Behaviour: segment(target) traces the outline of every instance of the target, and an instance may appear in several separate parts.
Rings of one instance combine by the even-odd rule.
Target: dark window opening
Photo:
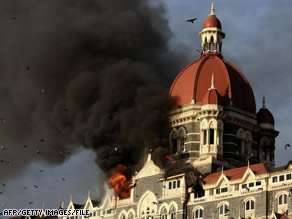
[[[172,152],[173,154],[177,153],[177,139],[172,139]]]
[[[280,175],[279,180],[280,181],[284,181],[285,180],[285,176],[284,175]]]
[[[210,137],[209,142],[210,144],[214,144],[214,129],[210,129]]]
[[[277,176],[274,176],[272,179],[273,184],[274,183],[277,182]]]
[[[224,193],[228,191],[228,188],[226,187],[221,189],[221,193]]]

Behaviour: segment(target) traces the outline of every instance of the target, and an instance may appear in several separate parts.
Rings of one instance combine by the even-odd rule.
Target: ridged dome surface
[[[205,95],[203,99],[203,105],[213,104],[216,105],[222,105],[221,97],[219,93],[218,93],[216,89],[209,89]]]
[[[191,63],[183,69],[175,79],[169,91],[170,96],[176,99],[175,103],[172,107],[176,107],[191,103],[193,99],[195,103],[203,104],[203,99],[209,88],[212,75],[214,73],[214,86],[217,90],[218,94],[222,97],[222,105],[230,105],[251,113],[256,113],[256,108],[254,96],[251,86],[239,69],[215,53],[207,53],[207,55],[202,55],[200,59]]]
[[[211,15],[204,21],[203,25],[203,29],[211,27],[215,27],[221,30],[221,23],[219,19],[214,15]]]
[[[267,123],[265,124],[270,124],[274,125],[274,118],[271,112],[266,108],[262,108],[258,111],[257,116],[257,120],[258,124],[262,124]]]

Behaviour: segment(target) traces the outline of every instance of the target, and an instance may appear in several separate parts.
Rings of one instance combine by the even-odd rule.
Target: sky
[[[158,86],[161,82],[166,89],[182,68],[192,61],[198,59],[201,42],[198,36],[204,21],[210,13],[211,1],[201,0],[151,0],[151,7],[141,3],[137,4],[130,0],[121,5],[114,0],[99,4],[98,0],[90,0],[87,5],[80,0],[76,0],[70,5],[64,1],[55,1],[47,2],[33,1],[5,0],[0,3],[0,25],[3,31],[0,35],[0,97],[2,101],[0,115],[6,121],[0,124],[0,144],[8,149],[0,150],[0,159],[11,161],[11,165],[1,164],[0,182],[6,185],[0,185],[0,208],[41,208],[44,203],[46,208],[56,208],[60,200],[68,204],[71,193],[75,203],[82,203],[86,201],[89,189],[92,198],[99,198],[104,192],[103,173],[107,174],[112,164],[120,161],[129,149],[136,150],[130,142],[125,143],[120,150],[122,154],[117,156],[110,147],[96,147],[92,145],[109,143],[101,140],[100,136],[106,136],[108,141],[113,141],[112,148],[119,140],[126,141],[130,136],[135,136],[135,128],[139,121],[130,119],[131,124],[126,123],[133,114],[143,115],[145,105],[152,109],[155,104],[165,101],[162,96],[151,102],[149,98],[166,91]],[[288,0],[263,0],[251,1],[215,0],[215,14],[220,20],[226,36],[223,42],[222,52],[225,59],[237,66],[244,74],[253,88],[258,110],[261,106],[262,95],[266,97],[266,106],[274,115],[275,127],[280,133],[276,140],[276,166],[285,165],[292,157],[292,149],[285,150],[283,144],[292,142],[290,119],[292,108],[292,99],[291,78],[292,63],[290,58],[292,31],[290,22],[292,18],[292,2]],[[145,119],[146,123],[138,126],[140,131],[157,124],[159,114]],[[136,105],[127,104],[117,110],[108,106],[119,105],[125,101],[134,101]],[[106,124],[118,121],[118,129],[114,126],[105,131]],[[156,142],[162,142],[165,133],[160,133]],[[131,92],[136,89],[135,99],[119,97],[131,97]],[[198,19],[192,24],[185,21],[194,17]],[[124,72],[127,76],[125,81],[117,72]],[[107,162],[111,156],[116,159]],[[93,139],[91,129],[95,130]],[[138,143],[143,140],[134,138]],[[106,113],[102,120],[98,118]],[[154,133],[147,133],[151,138]],[[134,158],[130,164],[137,162]],[[131,11],[139,11],[138,15]],[[134,76],[139,71],[139,77]],[[124,134],[129,129],[129,134]]]

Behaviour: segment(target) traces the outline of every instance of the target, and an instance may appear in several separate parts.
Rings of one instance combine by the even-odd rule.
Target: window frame
[[[219,216],[222,216],[223,214],[223,216],[229,213],[229,207],[225,202],[223,205],[222,203],[219,207]],[[222,208],[222,213],[221,210],[221,206]]]
[[[255,209],[255,201],[252,199],[248,199],[245,203],[245,211],[254,211]]]
[[[193,218],[196,219],[202,219],[204,214],[204,209],[202,208],[197,208],[193,213]]]

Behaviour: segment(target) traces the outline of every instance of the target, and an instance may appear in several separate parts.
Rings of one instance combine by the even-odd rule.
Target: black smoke
[[[1,103],[0,116],[6,120],[0,124],[1,143],[7,147],[6,151],[1,151],[0,158],[11,161],[11,165],[2,168],[0,175],[2,180],[15,175],[33,161],[42,160],[54,164],[59,164],[69,156],[67,152],[74,153],[75,148],[82,147],[92,148],[96,152],[98,165],[106,174],[118,164],[124,164],[131,169],[143,159],[144,151],[159,146],[167,147],[169,128],[167,113],[169,104],[168,87],[174,75],[178,72],[182,57],[178,57],[167,47],[171,34],[167,21],[164,16],[165,10],[162,4],[153,5],[143,0],[70,0],[52,0],[48,1],[30,0],[6,0],[0,2],[0,24],[1,28],[0,39],[0,97]]]

